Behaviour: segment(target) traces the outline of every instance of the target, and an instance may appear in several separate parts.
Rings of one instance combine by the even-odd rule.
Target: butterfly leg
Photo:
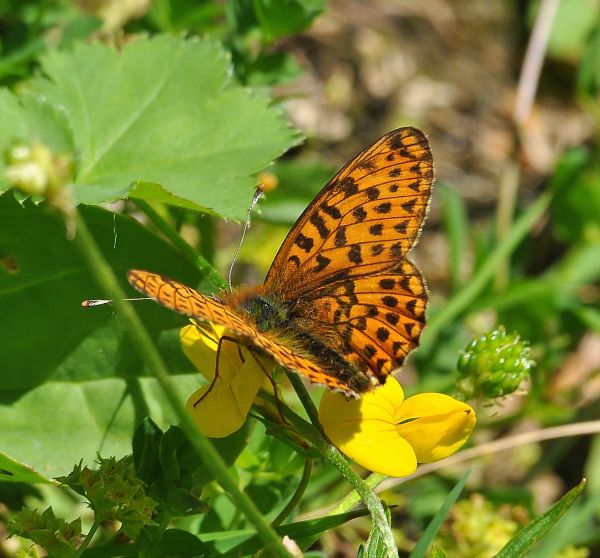
[[[272,376],[265,368],[261,362],[255,351],[253,346],[247,346],[251,355],[262,371],[268,379],[272,386],[275,402],[276,407],[279,415],[283,423],[287,425],[292,425],[285,417],[282,411],[281,401],[279,397],[278,392],[277,385]]]
[[[209,393],[213,390],[219,377],[219,365],[221,349],[224,341],[230,341],[238,345],[238,352],[239,348],[240,340],[233,337],[227,336],[223,336],[219,338],[217,347],[216,356],[215,374],[207,390],[198,400],[194,402],[193,407],[194,408],[203,400],[207,397]],[[240,351],[240,358],[243,363],[245,361],[242,357]]]

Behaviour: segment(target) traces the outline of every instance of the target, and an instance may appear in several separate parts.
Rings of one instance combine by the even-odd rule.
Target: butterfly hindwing
[[[393,270],[384,273],[352,279],[337,284],[332,288],[319,290],[311,296],[312,311],[329,327],[333,327],[340,342],[338,349],[344,354],[346,359],[362,370],[370,370],[381,383],[385,382],[385,377],[401,366],[407,354],[418,345],[420,335],[425,323],[425,311],[427,299],[425,285],[419,272],[411,262],[405,260]],[[325,327],[322,322],[315,327]]]

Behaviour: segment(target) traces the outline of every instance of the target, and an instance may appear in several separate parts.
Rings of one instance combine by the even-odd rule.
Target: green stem
[[[347,512],[354,508],[359,503],[361,498],[357,492],[354,490],[348,494],[326,514],[329,515],[335,515]],[[361,481],[366,484],[373,491],[381,482],[387,478],[386,476],[379,473],[373,473]]]
[[[384,508],[380,499],[355,471],[337,448],[327,441],[322,432],[318,418],[318,413],[300,377],[296,374],[291,373],[287,375],[313,423],[309,424],[305,420],[297,421],[297,415],[290,417],[294,426],[299,430],[301,434],[311,441],[317,450],[332,464],[339,470],[344,478],[350,483],[370,512],[373,521],[378,527],[382,535],[388,558],[397,558],[398,552]]]
[[[284,508],[272,522],[273,526],[277,527],[289,516],[299,503],[309,483],[312,470],[312,464],[313,462],[311,458],[305,459],[302,477],[299,484],[290,500]]]
[[[88,533],[82,542],[80,546],[74,556],[74,558],[78,558],[83,555],[83,553],[87,548],[94,536],[101,523],[98,519],[95,519]]]
[[[137,205],[148,217],[152,222],[171,242],[184,256],[189,262],[200,270],[203,275],[216,289],[220,290],[226,288],[227,284],[224,280],[211,264],[181,237],[161,215],[147,202],[137,198],[135,201]]]
[[[77,231],[75,242],[93,275],[107,297],[113,301],[113,305],[124,324],[132,345],[160,385],[178,418],[185,433],[192,446],[236,506],[255,527],[257,532],[273,556],[289,558],[289,554],[279,536],[265,519],[249,497],[239,489],[237,483],[220,454],[216,451],[212,443],[198,431],[191,419],[182,406],[172,380],[163,361],[146,329],[129,302],[125,301],[125,295],[80,214],[76,211],[75,216]]]
[[[466,309],[481,292],[493,277],[496,270],[515,249],[549,206],[552,196],[551,192],[544,192],[514,223],[510,232],[496,247],[466,285],[445,303],[440,311],[432,316],[428,326],[424,332],[421,345],[421,350],[427,353],[431,349],[442,330]]]
[[[318,430],[322,437],[324,437],[324,433],[319,419],[318,412],[310,395],[300,377],[297,373],[286,371],[287,376],[295,390],[302,405],[308,417],[314,428]]]
[[[495,224],[496,240],[499,244],[509,234],[512,226],[514,212],[517,198],[520,175],[520,169],[516,162],[510,161],[506,165],[502,176],[500,182]],[[508,259],[505,259],[497,265],[495,273],[495,289],[500,292],[505,291],[509,281],[510,268]]]

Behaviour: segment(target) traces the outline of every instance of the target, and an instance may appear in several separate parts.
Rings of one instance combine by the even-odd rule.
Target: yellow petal
[[[405,476],[415,471],[417,463],[415,453],[408,442],[398,435],[395,426],[397,421],[396,417],[403,402],[403,391],[396,379],[389,377],[385,385],[365,394],[359,400],[349,399],[342,394],[326,391],[322,397],[319,412],[320,421],[328,437],[343,453],[359,464],[369,470],[392,476]]]
[[[184,352],[197,369],[209,380],[213,378],[216,370],[216,353],[218,345],[218,340],[226,331],[223,326],[213,326],[215,333],[214,337],[203,333],[198,326],[191,324],[180,329],[180,341]],[[219,375],[224,379],[232,378],[239,370],[243,364],[235,343],[224,340],[221,347],[219,365]]]
[[[208,437],[218,438],[227,436],[241,428],[264,379],[264,374],[247,350],[241,349],[246,362],[233,374],[224,379],[221,376],[221,365],[219,369],[219,377],[209,392],[210,385],[204,386],[198,390],[188,399],[186,406],[199,430]],[[202,400],[198,401],[205,393],[206,395]]]
[[[476,423],[475,411],[468,405],[444,394],[434,393],[424,393],[406,399],[397,417],[396,428],[398,435],[407,440],[413,448],[416,454],[418,462],[426,463],[440,460],[456,452],[468,439]]]

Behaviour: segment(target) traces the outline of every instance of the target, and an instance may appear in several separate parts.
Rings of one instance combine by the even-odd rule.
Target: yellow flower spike
[[[350,400],[338,393],[325,392],[322,397],[319,412],[321,423],[330,440],[347,456],[369,470],[396,477],[409,475],[416,470],[417,462],[430,462],[446,457],[460,448],[466,441],[475,424],[475,413],[469,406],[443,394],[422,394],[405,400],[402,388],[394,378],[390,376],[385,385],[365,394],[359,400]]]
[[[227,436],[241,428],[256,396],[265,379],[265,375],[253,356],[243,347],[231,342],[222,343],[219,355],[219,376],[213,387],[207,385],[194,392],[187,402],[186,407],[201,432],[209,437],[219,438]],[[216,353],[219,341],[204,336],[194,324],[183,328],[180,333],[181,344],[186,355],[199,370],[211,381],[214,376],[216,365]],[[225,333],[225,327],[213,326],[218,339]]]

